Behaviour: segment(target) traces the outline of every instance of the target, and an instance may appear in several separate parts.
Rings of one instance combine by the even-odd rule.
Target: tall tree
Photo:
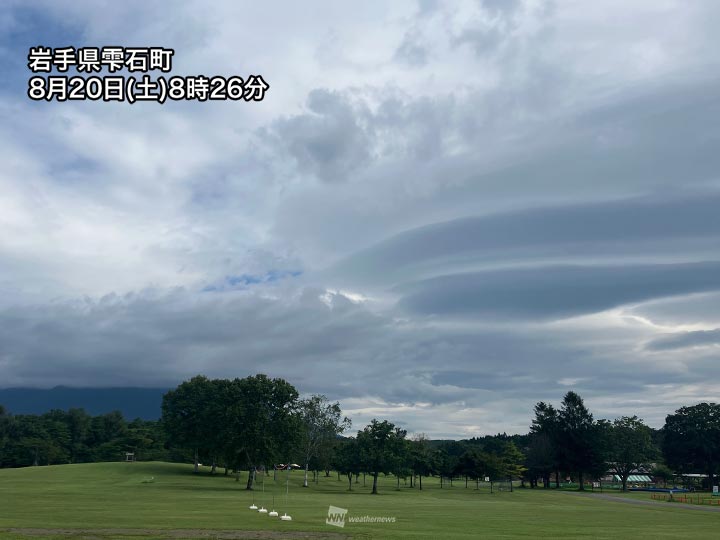
[[[652,441],[650,428],[635,416],[624,416],[613,421],[608,432],[608,460],[612,471],[621,478],[623,491],[627,491],[627,480],[630,474],[641,469],[649,469],[653,460],[657,457],[657,450]]]
[[[675,413],[667,416],[663,432],[663,444],[662,448],[666,463],[677,472],[702,472],[708,475],[709,486],[714,486],[714,476],[717,472],[720,461],[720,405],[713,403],[701,403],[696,405],[678,409]]]
[[[304,487],[308,487],[308,472],[310,460],[319,457],[324,447],[332,446],[339,435],[351,427],[351,422],[347,417],[343,417],[339,402],[332,403],[323,395],[314,395],[306,399],[300,400],[299,411],[302,424],[302,443],[304,462]]]
[[[577,473],[580,490],[584,490],[584,474],[596,470],[603,459],[599,446],[600,441],[597,427],[594,422],[593,416],[585,406],[583,400],[577,393],[570,391],[565,395],[559,412],[560,446],[561,459],[569,471]]]
[[[456,472],[466,478],[466,488],[467,486],[467,478],[477,481],[485,475],[485,464],[482,453],[476,448],[468,448],[458,459],[456,467]]]
[[[534,487],[537,476],[542,479],[544,489],[549,487],[550,476],[557,468],[557,463],[556,450],[549,435],[545,433],[538,433],[532,435],[527,451],[527,457],[526,462],[529,476],[531,477],[531,486]]]
[[[548,488],[552,471],[556,473],[556,487],[559,483],[562,456],[560,449],[561,430],[558,411],[550,404],[539,402],[534,407],[535,416],[530,427],[530,443],[531,467],[542,475],[544,487]]]
[[[359,475],[362,471],[361,458],[359,445],[356,439],[351,437],[344,440],[338,445],[333,459],[333,463],[337,471],[347,476],[349,484],[349,491],[352,491],[352,479],[353,475]]]
[[[10,433],[10,426],[11,420],[10,416],[2,405],[0,405],[0,468],[4,465],[7,460],[7,455],[6,457],[8,441]]]
[[[267,465],[277,461],[290,462],[290,450],[297,445],[297,438],[300,430],[297,412],[298,392],[292,385],[283,379],[277,378],[271,379],[262,374],[234,380],[232,386],[232,411],[231,415],[234,437],[232,442],[236,456],[247,466],[249,473],[246,489],[252,489],[254,480],[254,471],[261,465]]]
[[[392,472],[398,456],[402,455],[406,431],[396,427],[389,421],[380,421],[373,419],[370,424],[356,434],[364,470],[368,471],[373,477],[372,494],[377,494],[377,482],[379,474]]]
[[[410,461],[410,466],[413,476],[417,474],[419,482],[419,489],[422,490],[422,480],[423,476],[428,476],[433,473],[433,459],[429,444],[429,440],[425,434],[421,433],[412,438],[409,457]],[[411,484],[412,487],[412,479]]]
[[[524,465],[525,456],[516,446],[512,441],[503,441],[503,444],[501,445],[497,454],[500,458],[502,463],[502,474],[511,480],[522,476],[526,469]]]
[[[204,376],[199,375],[180,384],[176,389],[168,391],[163,397],[162,406],[162,422],[172,443],[192,448],[194,452],[194,472],[197,473],[199,469],[199,453],[207,444],[211,430],[208,424],[210,405],[213,401],[212,383]]]
[[[68,411],[66,416],[70,435],[70,462],[84,461],[88,459],[88,449],[85,443],[91,422],[91,418],[83,409],[71,408]]]

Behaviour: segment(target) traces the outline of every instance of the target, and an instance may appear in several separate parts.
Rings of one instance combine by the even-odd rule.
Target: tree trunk
[[[422,490],[422,475],[419,475],[419,489]]]
[[[468,477],[466,474],[465,479],[465,487],[467,490],[468,484]]]
[[[373,474],[373,481],[372,494],[377,494],[377,486],[378,474],[380,474],[376,472],[374,473]]]
[[[255,474],[255,470],[253,469],[249,469],[248,482],[247,480],[246,490],[252,490],[253,488],[253,483]]]
[[[303,487],[308,487],[308,474],[309,464],[307,461],[305,464],[304,474],[304,478]]]
[[[352,473],[348,473],[347,475],[349,483],[349,491],[352,491]]]
[[[579,489],[580,491],[584,491],[583,474],[582,470],[578,472]]]
[[[714,483],[714,467],[711,465],[708,471],[708,481],[709,483],[708,488],[711,492],[712,491]]]
[[[363,472],[363,487],[367,486],[366,485],[366,474],[367,473]]]
[[[556,472],[556,480],[555,478],[556,484],[556,488],[560,488],[559,470],[557,471]]]
[[[194,453],[194,473],[198,473],[199,471],[199,452],[197,448],[195,448]]]
[[[396,477],[397,481],[397,484],[396,489],[399,490],[400,488],[400,477],[398,476]]]
[[[213,476],[216,472],[216,463],[214,459],[213,458],[211,470],[211,474],[213,474]]]
[[[622,490],[623,492],[627,492],[627,483],[628,475],[623,474],[621,478],[622,480]]]
[[[440,478],[440,488],[443,489],[443,476],[441,473]]]

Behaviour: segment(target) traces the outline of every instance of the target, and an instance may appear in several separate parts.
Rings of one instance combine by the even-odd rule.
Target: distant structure
[[[131,452],[126,452],[125,455],[125,461],[128,462],[134,462],[135,460],[135,453]]]

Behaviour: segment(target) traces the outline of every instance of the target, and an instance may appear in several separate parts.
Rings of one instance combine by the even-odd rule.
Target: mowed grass
[[[527,489],[491,494],[464,487],[464,481],[440,490],[438,479],[424,479],[422,491],[403,486],[397,491],[394,478],[381,478],[380,495],[370,495],[370,476],[365,488],[356,483],[348,493],[346,480],[338,481],[334,475],[302,489],[302,471],[292,471],[288,505],[284,503],[285,473],[278,473],[278,481],[266,476],[264,496],[261,482],[253,493],[245,490],[246,471],[238,484],[232,477],[210,476],[207,469],[195,476],[190,465],[138,462],[65,465],[0,470],[0,530],[11,528],[82,529],[143,529],[142,536],[153,537],[148,530],[173,529],[308,531],[339,533],[358,538],[507,538],[526,537],[571,538],[669,538],[714,537],[720,524],[720,513],[686,510],[668,502],[649,507],[595,499],[570,493]],[[349,523],[342,529],[325,525],[329,505],[348,508],[348,516],[396,517],[396,523]],[[248,510],[253,498],[258,505],[272,506],[271,494],[275,494],[276,510],[291,514],[294,521],[286,522]],[[0,532],[0,537],[18,537],[16,533]]]

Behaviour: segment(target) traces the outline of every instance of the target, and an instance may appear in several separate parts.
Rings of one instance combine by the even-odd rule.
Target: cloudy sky
[[[3,2],[0,19],[0,386],[171,386],[200,372],[215,377],[240,377],[260,372],[289,379],[302,392],[321,392],[339,401],[358,427],[376,415],[435,437],[465,437],[501,431],[525,433],[536,401],[557,401],[570,389],[580,392],[598,418],[637,413],[656,428],[678,406],[720,398],[720,265],[720,3],[673,0],[398,2],[142,2]],[[271,86],[263,102],[135,104],[94,102],[34,103],[26,97],[28,47],[33,46],[161,46],[174,48],[173,75],[262,75]]]

